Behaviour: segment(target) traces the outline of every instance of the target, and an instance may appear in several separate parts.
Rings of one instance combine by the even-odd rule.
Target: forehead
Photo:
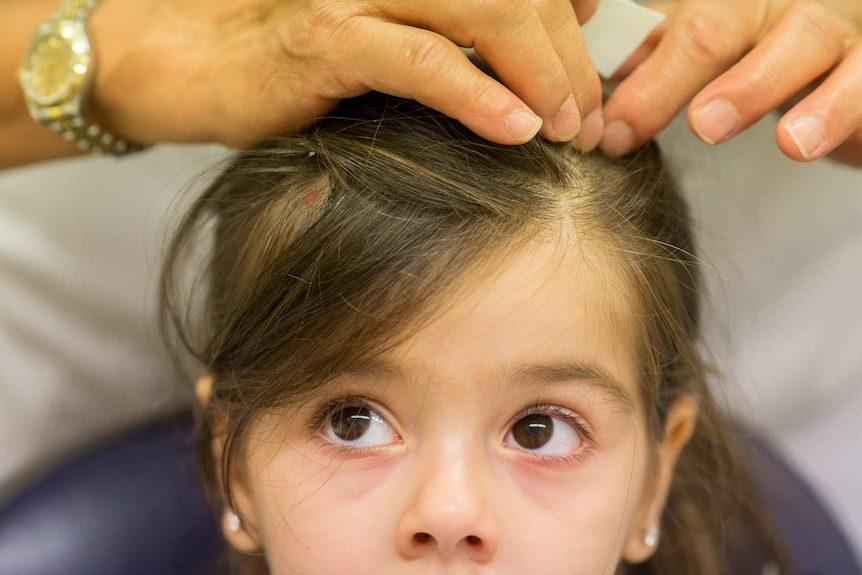
[[[599,244],[568,233],[547,233],[531,239],[512,252],[493,256],[459,280],[437,303],[437,310],[429,322],[381,358],[386,369],[404,371],[409,379],[439,383],[443,381],[498,381],[508,379],[523,381],[555,380],[570,377],[593,381],[632,405],[637,404],[640,371],[637,356],[639,333],[630,302],[628,286],[620,270]]]

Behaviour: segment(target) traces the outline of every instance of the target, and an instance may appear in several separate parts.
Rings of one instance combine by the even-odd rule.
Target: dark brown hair
[[[421,322],[463,273],[543,229],[567,220],[584,236],[595,240],[623,283],[641,328],[642,394],[651,435],[661,440],[666,409],[684,393],[696,398],[701,411],[694,435],[679,459],[662,523],[662,541],[650,561],[620,568],[626,574],[705,575],[734,572],[725,529],[731,516],[743,519],[767,555],[774,553],[759,509],[744,494],[750,492],[727,425],[719,414],[706,383],[706,370],[696,348],[698,327],[698,266],[686,208],[654,143],[619,161],[597,154],[579,154],[567,145],[537,140],[513,148],[486,142],[456,122],[414,102],[375,94],[344,102],[333,115],[305,133],[268,141],[240,154],[187,213],[169,249],[163,280],[164,321],[214,377],[212,396],[199,413],[199,455],[207,487],[231,502],[229,469],[242,454],[244,432],[261,410],[296,404],[333,377],[388,348]],[[202,275],[188,282],[189,260],[202,238],[209,242]],[[226,438],[221,469],[216,469],[210,447],[217,427]],[[207,294],[197,305],[188,294]]]

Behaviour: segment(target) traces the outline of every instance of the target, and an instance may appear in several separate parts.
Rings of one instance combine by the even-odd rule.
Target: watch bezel
[[[45,107],[54,107],[69,103],[77,105],[80,100],[91,65],[90,45],[86,34],[85,23],[79,20],[64,19],[45,23],[38,28],[26,52],[19,69],[19,77],[21,85],[27,99],[30,103]],[[33,71],[33,66],[28,64],[38,56],[38,50],[53,38],[57,38],[69,48],[69,61],[60,68],[68,75],[60,89],[46,95],[34,85],[34,77],[37,72]]]

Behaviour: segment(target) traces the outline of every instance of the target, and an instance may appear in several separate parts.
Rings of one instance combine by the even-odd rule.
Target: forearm
[[[4,15],[0,20],[0,35],[4,40],[4,47],[0,53],[0,169],[33,162],[74,155],[80,153],[76,147],[66,142],[45,127],[30,118],[17,80],[17,68],[31,38],[39,25],[50,18],[60,5],[60,0],[0,0],[0,11]]]
[[[576,138],[580,147],[592,150],[601,136],[601,92],[599,80],[579,33],[579,16],[568,0],[554,0],[536,5],[513,0],[490,3],[479,0],[439,0],[431,4],[409,0],[334,2],[327,0],[263,2],[256,0],[104,0],[86,20],[93,61],[83,108],[73,114],[118,139],[141,144],[160,142],[218,142],[239,148],[295,129],[331,111],[340,100],[375,90],[418,100],[463,122],[468,128],[493,141],[511,145],[531,139],[537,132],[556,141]],[[3,52],[0,56],[0,168],[73,154],[78,150],[28,118],[15,71],[35,30],[60,7],[62,0],[0,0]],[[500,83],[472,65],[458,46],[475,46],[501,79]],[[590,138],[579,138],[581,120],[592,115]]]

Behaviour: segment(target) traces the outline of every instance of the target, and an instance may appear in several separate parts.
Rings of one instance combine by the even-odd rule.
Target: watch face
[[[54,105],[67,99],[78,90],[86,74],[89,64],[89,48],[86,38],[76,26],[61,25],[47,29],[40,29],[22,62],[19,72],[22,86],[28,99],[42,105]]]

